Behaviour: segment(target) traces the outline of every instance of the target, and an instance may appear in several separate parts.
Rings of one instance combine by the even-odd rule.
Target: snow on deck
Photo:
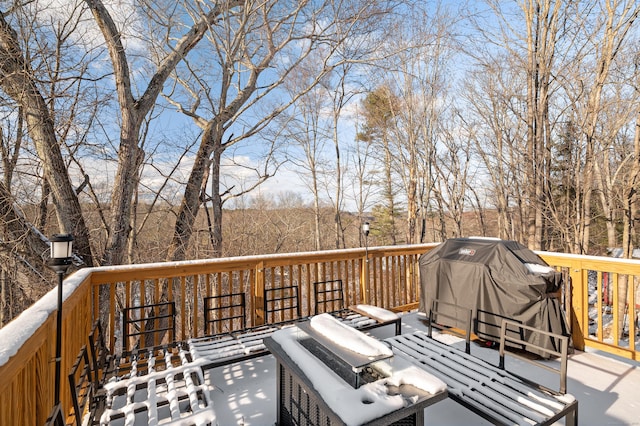
[[[640,425],[640,399],[637,392],[640,387],[640,363],[616,358],[603,353],[589,350],[588,352],[577,352],[569,356],[567,391],[579,400],[579,423],[585,425]],[[276,393],[275,360],[271,355],[214,369],[207,372],[206,379],[212,386],[211,397],[219,425],[267,426],[274,425],[276,420]],[[489,425],[490,423],[451,400],[445,400],[425,409],[425,423],[439,425]],[[534,367],[524,361],[507,356],[506,369],[523,374],[550,387],[557,389],[559,380],[556,374]],[[419,330],[426,331],[426,327],[413,312],[402,317],[402,332],[407,333]],[[472,345],[472,354],[498,365],[498,350]],[[433,337],[464,350],[464,341],[457,337],[435,332]],[[371,334],[384,338],[394,336],[394,326],[375,329]]]

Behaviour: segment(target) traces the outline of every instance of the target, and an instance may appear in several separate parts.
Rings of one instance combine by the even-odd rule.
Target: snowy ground
[[[640,363],[617,359],[599,352],[576,352],[569,357],[567,390],[579,400],[579,425],[640,425]],[[276,417],[276,393],[275,360],[271,355],[256,359],[211,370],[207,376],[214,388],[211,394],[217,418],[218,425],[242,425],[263,426],[274,425]],[[445,400],[425,409],[426,425],[484,425],[489,423],[451,400]],[[559,380],[555,374],[531,366],[526,362],[507,358],[507,368],[536,379],[544,384],[557,389]],[[427,329],[414,313],[403,316],[403,333]],[[498,355],[497,350],[484,348],[474,345],[471,353],[497,365]],[[376,329],[375,334],[381,338],[393,336],[393,326]],[[451,336],[441,335],[442,340],[464,349],[464,342]]]

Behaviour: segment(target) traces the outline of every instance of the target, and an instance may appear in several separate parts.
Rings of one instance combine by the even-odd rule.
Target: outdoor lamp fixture
[[[370,230],[370,226],[369,222],[364,222],[362,225],[362,231],[365,237],[365,257],[366,257],[365,261],[368,262],[368,237]]]
[[[61,339],[62,317],[62,305],[63,281],[64,275],[72,262],[72,248],[73,236],[69,234],[55,234],[50,239],[50,260],[48,264],[49,268],[56,272],[58,279],[58,303],[56,331],[55,380],[55,404],[60,403],[60,377],[61,355]]]
[[[365,237],[365,261],[363,265],[362,264],[363,269],[362,282],[367,284],[363,285],[362,289],[365,299],[364,303],[368,303],[369,297],[369,290],[368,286],[369,276],[369,269],[368,246],[368,237],[370,230],[370,226],[369,222],[363,222],[361,228],[362,232]]]

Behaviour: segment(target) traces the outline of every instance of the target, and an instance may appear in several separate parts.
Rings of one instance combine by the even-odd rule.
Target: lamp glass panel
[[[52,241],[51,244],[51,258],[57,259],[60,258],[66,258],[71,257],[72,249],[72,241]]]

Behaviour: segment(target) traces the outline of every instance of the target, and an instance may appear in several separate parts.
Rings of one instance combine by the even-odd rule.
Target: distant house
[[[607,248],[607,251],[610,256],[610,257],[617,258],[622,258],[623,253],[623,249],[621,248]],[[632,251],[632,258],[635,259],[640,259],[640,249],[638,248],[637,248]]]

